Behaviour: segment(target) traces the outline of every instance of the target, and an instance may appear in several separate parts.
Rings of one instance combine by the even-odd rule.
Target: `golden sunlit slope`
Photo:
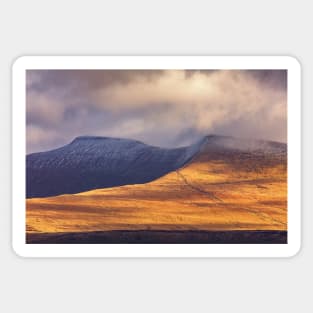
[[[204,148],[195,158],[184,167],[152,182],[140,185],[133,185],[88,191],[83,193],[44,198],[27,199],[27,229],[28,233],[37,232],[81,232],[115,230],[287,230],[287,160],[286,153],[280,153],[246,152],[242,150],[229,150]]]

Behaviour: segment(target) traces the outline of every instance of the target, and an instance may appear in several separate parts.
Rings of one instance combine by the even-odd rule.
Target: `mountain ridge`
[[[211,232],[216,242],[216,232],[240,231],[241,236],[248,237],[256,244],[259,231],[287,231],[287,146],[283,144],[250,140],[245,141],[228,137],[209,136],[199,143],[191,157],[183,166],[147,183],[132,184],[117,186],[110,188],[96,188],[73,194],[64,194],[57,196],[27,199],[27,232],[32,236],[38,236],[52,242],[58,241],[55,235],[63,242],[94,242],[103,243],[116,241],[131,243],[133,238],[141,237],[143,243],[151,237],[156,242],[184,242],[192,237],[195,241],[194,231]],[[266,238],[278,242],[267,234]],[[168,237],[163,237],[164,231],[168,233]],[[209,241],[206,233],[204,241]],[[144,172],[149,172],[149,166]],[[115,236],[110,231],[116,231]],[[252,230],[252,235],[246,232]],[[95,236],[94,232],[101,232]]]
[[[54,196],[63,194],[76,193],[96,189],[135,184],[147,183],[163,176],[184,166],[200,153],[209,154],[225,151],[230,154],[234,151],[265,154],[272,153],[276,154],[286,153],[286,145],[278,142],[245,139],[241,139],[229,136],[208,135],[188,146],[171,149],[151,146],[139,141],[130,139],[95,136],[81,136],[77,137],[65,146],[52,150],[30,154],[26,156],[27,184],[26,198]]]
[[[161,148],[147,145],[139,141],[119,138],[83,136],[76,138],[69,144],[54,150],[27,155],[26,160],[27,198],[51,196],[68,193],[76,193],[93,189],[111,187],[139,183],[146,183],[166,174],[182,166],[191,159],[198,150],[202,143],[201,141],[189,146],[185,147],[170,149]]]

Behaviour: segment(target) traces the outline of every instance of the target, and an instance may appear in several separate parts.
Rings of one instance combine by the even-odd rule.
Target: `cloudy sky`
[[[148,144],[166,147],[175,147],[189,144],[208,134],[216,134],[265,139],[286,142],[287,132],[287,72],[283,70],[208,70],[202,71],[182,70],[28,70],[26,75],[27,87],[27,153],[42,151],[59,147],[82,135],[95,135],[138,139]]]

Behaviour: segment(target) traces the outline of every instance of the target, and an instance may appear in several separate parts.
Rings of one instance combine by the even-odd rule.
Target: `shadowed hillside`
[[[146,183],[162,176],[180,167],[190,160],[199,149],[202,143],[202,141],[188,147],[172,149],[164,149],[147,145],[138,141],[126,139],[84,136],[76,138],[69,144],[61,148],[45,152],[31,154],[27,156],[26,161],[27,198],[54,196],[59,194],[74,193],[100,188],[111,187],[132,184]]]

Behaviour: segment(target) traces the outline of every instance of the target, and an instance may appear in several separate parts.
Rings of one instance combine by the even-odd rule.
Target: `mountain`
[[[57,196],[27,199],[27,226],[28,242],[76,242],[112,243],[117,242],[154,242],[159,243],[166,242],[175,243],[216,242],[233,243],[238,239],[240,243],[255,242],[286,243],[287,215],[287,145],[282,143],[215,136],[207,136],[196,144],[177,151],[185,151],[185,157],[173,166],[173,170],[151,182],[95,189],[75,194],[65,194]],[[122,158],[122,153],[117,153],[117,157],[124,159],[126,155]],[[114,150],[117,144],[113,139]],[[67,180],[65,174],[62,179]],[[140,165],[135,162],[140,170]]]
[[[162,176],[182,166],[192,158],[199,150],[205,139],[187,147],[172,149],[166,149],[150,146],[138,141],[125,139],[102,137],[83,136],[75,139],[69,144],[63,147],[54,150],[27,155],[26,160],[27,198],[44,197],[72,193],[76,193],[93,189],[111,187],[132,184],[139,184],[146,183]]]

